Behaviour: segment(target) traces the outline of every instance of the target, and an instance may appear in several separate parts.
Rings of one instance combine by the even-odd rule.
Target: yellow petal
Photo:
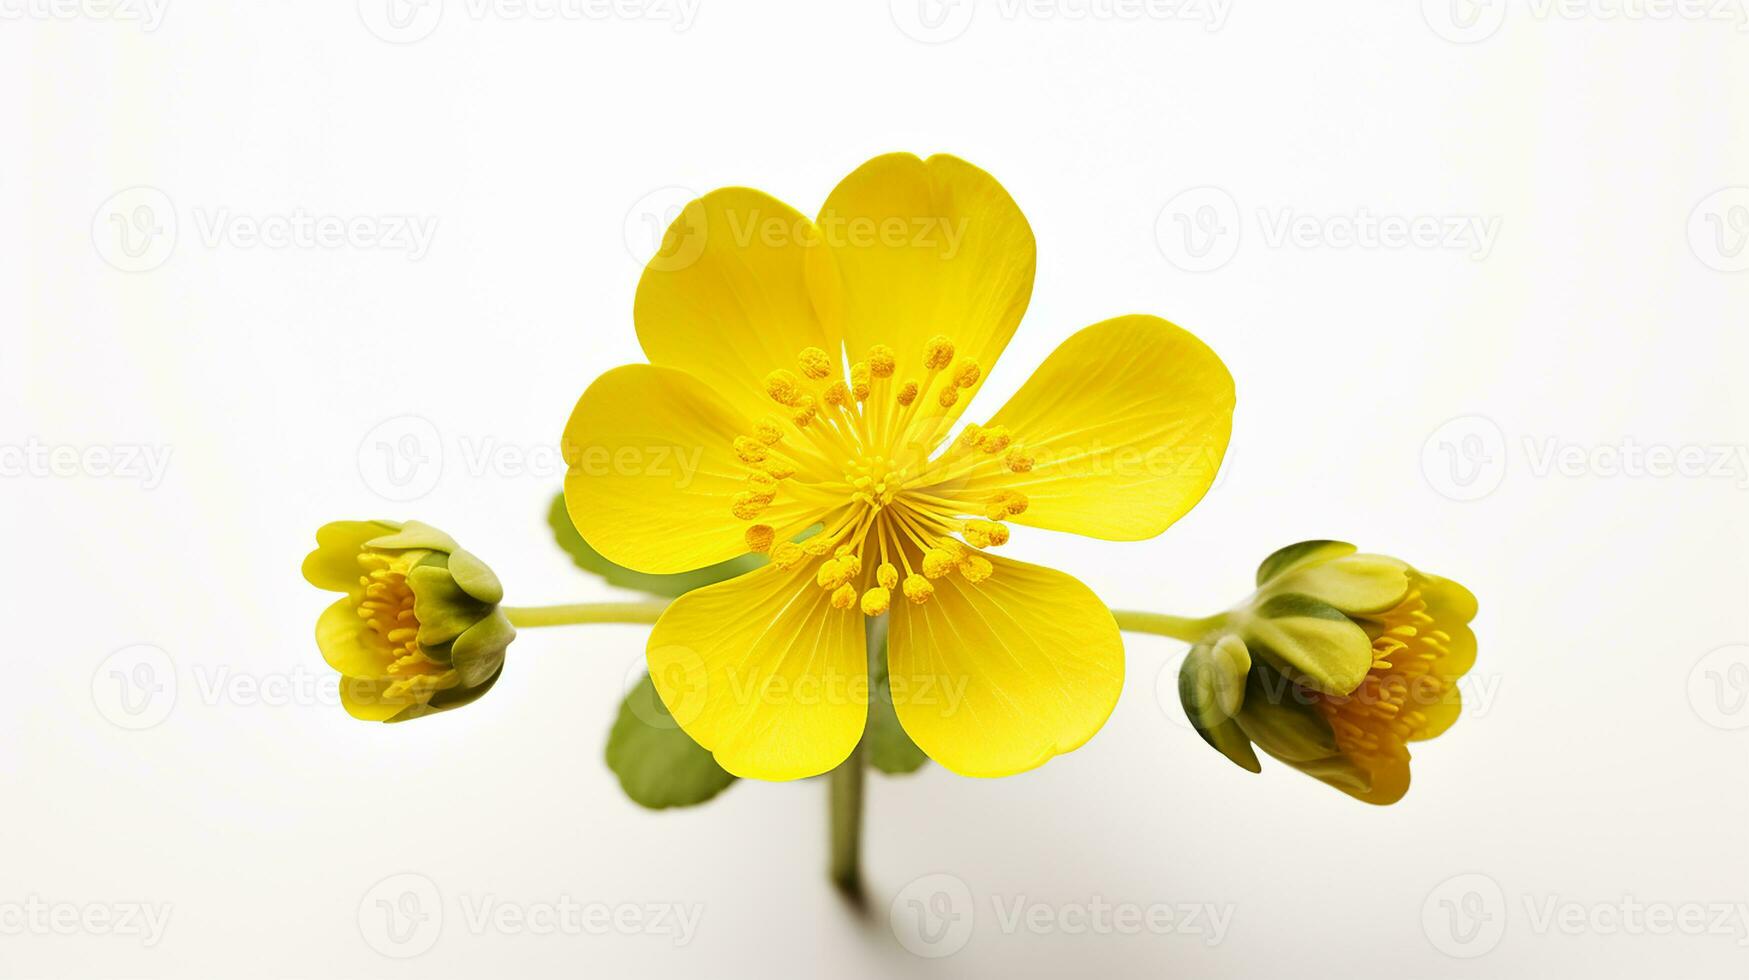
[[[1234,401],[1233,381],[1222,361],[1194,335],[1156,316],[1130,315],[1092,325],[1072,336],[1054,351],[990,423],[1003,426],[1035,461],[1031,471],[979,477],[966,488],[975,495],[1001,488],[1023,491],[1031,503],[1015,522],[1114,540],[1139,540],[1157,535],[1190,510],[1210,488],[1228,444]]]
[[[325,590],[349,593],[358,590],[361,571],[357,558],[365,542],[397,530],[399,525],[378,521],[339,521],[323,525],[317,532],[318,547],[306,557],[301,572],[308,583]]]
[[[765,395],[763,378],[774,369],[796,370],[797,353],[813,346],[837,355],[841,341],[822,327],[809,296],[804,273],[806,256],[819,242],[810,219],[775,198],[745,187],[716,190],[689,204],[668,231],[662,251],[650,261],[639,283],[633,312],[638,336],[651,363],[686,371],[706,383],[752,419],[777,409]]]
[[[1011,337],[1029,302],[1035,270],[1035,244],[1031,229],[1015,202],[993,177],[963,160],[939,154],[924,160],[903,152],[874,157],[845,178],[831,193],[815,222],[825,246],[809,254],[809,285],[824,320],[841,331],[852,361],[880,343],[892,347],[897,355],[896,383],[924,377],[923,358],[928,341],[938,334],[952,339],[959,360],[977,361],[983,376],[960,392],[956,403],[944,410],[931,398],[931,412],[945,416],[936,429],[937,438],[963,409]]]
[[[392,659],[385,641],[358,617],[352,598],[345,597],[330,605],[319,617],[316,632],[317,643],[327,663],[344,676],[365,679],[385,679],[389,677],[387,668]]]
[[[414,705],[413,701],[404,700],[384,701],[380,693],[384,683],[377,681],[368,681],[342,676],[340,687],[342,705],[349,715],[362,721],[386,722]]]
[[[772,565],[683,595],[667,609],[654,627],[646,650],[651,679],[672,716],[694,740],[712,752],[720,766],[736,776],[770,780],[790,780],[824,773],[846,759],[861,737],[867,714],[868,680],[863,615],[855,609],[834,609],[829,591],[814,584],[815,564],[804,562],[786,571]]]
[[[752,424],[698,380],[681,371],[645,365],[626,365],[603,374],[582,395],[566,427],[561,446],[568,466],[564,489],[568,512],[578,531],[605,558],[638,571],[656,574],[690,571],[745,553],[748,522],[737,519],[730,510],[736,494],[746,491],[749,469],[738,460],[733,441],[752,432]],[[790,535],[812,524],[822,508],[799,501],[786,482],[758,521]]]
[[[923,604],[895,603],[891,614],[889,666],[894,705],[903,727],[922,750],[950,770],[966,776],[996,777],[1025,771],[1081,746],[1105,723],[1121,691],[1125,668],[1119,632],[1109,611],[1085,585],[1060,572],[992,556],[994,574],[975,586],[954,575],[934,580],[934,598]]]

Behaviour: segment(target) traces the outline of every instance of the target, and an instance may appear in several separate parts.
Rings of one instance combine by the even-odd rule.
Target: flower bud
[[[504,592],[493,571],[444,533],[420,522],[349,521],[326,524],[317,533],[318,547],[303,561],[303,575],[313,586],[345,595],[322,613],[317,625],[317,643],[328,663],[342,675],[340,688],[343,707],[356,718],[372,721],[402,721],[466,704],[485,693],[496,682],[515,631],[498,605]]]
[[[1477,611],[1474,597],[1459,584],[1417,570],[1394,558],[1359,554],[1351,544],[1312,540],[1277,551],[1259,567],[1257,592],[1226,616],[1222,626],[1194,646],[1180,672],[1180,697],[1186,713],[1203,738],[1243,769],[1261,771],[1254,748],[1367,802],[1387,805],[1401,798],[1409,786],[1409,743],[1433,738],[1454,723],[1462,706],[1456,681],[1473,666],[1477,645],[1468,624]]]

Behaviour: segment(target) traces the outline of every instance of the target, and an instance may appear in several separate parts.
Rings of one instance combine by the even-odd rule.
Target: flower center
[[[1026,495],[1002,484],[1010,475],[1030,472],[1035,461],[1004,428],[968,425],[941,455],[929,458],[953,422],[952,408],[981,379],[981,366],[969,357],[957,357],[954,341],[938,334],[925,344],[920,360],[921,377],[903,377],[895,351],[878,344],[845,372],[841,363],[823,349],[811,347],[797,353],[797,370],[781,368],[766,375],[764,392],[783,413],[762,419],[751,434],[735,439],[735,453],[748,470],[746,489],[735,495],[729,508],[736,518],[749,523],[745,538],[751,550],[769,553],[773,563],[784,570],[809,559],[820,559],[816,580],[839,609],[858,605],[869,616],[886,612],[896,588],[914,603],[927,603],[934,593],[933,581],[955,573],[974,584],[991,576],[994,567],[978,550],[999,546],[1009,539],[1005,519],[1025,512]],[[795,540],[807,527],[779,527],[760,519],[782,495],[828,513],[821,531],[801,541]]]
[[[406,553],[392,555],[363,550],[357,559],[363,573],[360,579],[362,590],[356,601],[356,612],[367,628],[383,641],[386,672],[397,678],[380,693],[384,701],[419,699],[456,682],[453,669],[428,657],[416,642],[420,624],[415,614],[415,595],[406,578],[413,562]]]
[[[1413,587],[1398,606],[1379,617],[1378,634],[1373,640],[1374,663],[1359,688],[1345,696],[1316,694],[1318,709],[1332,727],[1339,747],[1347,754],[1364,758],[1408,760],[1406,742],[1424,730],[1428,721],[1424,710],[1453,697],[1453,681],[1438,672],[1438,664],[1448,653],[1449,634],[1438,628],[1419,589]]]

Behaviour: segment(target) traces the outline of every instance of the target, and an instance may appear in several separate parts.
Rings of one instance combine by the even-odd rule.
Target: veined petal
[[[796,369],[797,353],[811,346],[827,351],[836,363],[842,340],[822,326],[809,295],[804,273],[807,252],[818,250],[819,236],[810,219],[782,202],[757,190],[736,187],[717,190],[689,203],[667,232],[662,249],[648,264],[639,283],[633,311],[638,337],[652,364],[684,370],[709,385],[753,420],[776,409],[765,394],[764,379],[773,369]]]
[[[568,466],[564,489],[568,512],[578,531],[596,550],[613,562],[647,573],[675,573],[703,567],[749,551],[744,536],[749,523],[736,518],[730,509],[735,495],[746,490],[749,470],[736,455],[735,440],[752,432],[752,424],[697,379],[682,371],[646,365],[626,365],[603,374],[582,395],[566,427],[561,446]],[[784,484],[759,520],[785,535],[809,526],[822,508],[799,501]]]
[[[872,158],[849,175],[832,191],[815,222],[825,246],[809,255],[808,282],[823,320],[840,331],[853,361],[880,343],[893,347],[897,357],[896,382],[924,378],[922,360],[928,340],[940,334],[953,340],[960,361],[975,360],[982,371],[977,382],[960,391],[956,404],[944,410],[933,400],[929,411],[945,416],[934,429],[938,438],[965,407],[1011,337],[1029,302],[1036,260],[1033,233],[1016,203],[993,177],[963,160],[940,153],[925,160],[904,152]]]
[[[664,612],[648,639],[647,656],[651,680],[675,721],[727,771],[740,777],[789,781],[826,772],[847,758],[863,734],[867,714],[868,678],[863,616],[858,610],[833,608],[829,591],[815,585],[813,563],[805,562],[785,571],[772,564],[736,578],[684,594]]]
[[[953,575],[934,580],[934,598],[921,605],[896,600],[891,611],[889,671],[895,710],[908,735],[932,758],[960,775],[991,777],[1023,772],[1082,745],[1103,725],[1118,700],[1125,670],[1119,632],[1109,611],[1086,586],[1063,573],[989,555],[994,574],[974,586]]]
[[[318,619],[316,634],[318,646],[328,664],[336,671],[347,677],[375,680],[386,679],[390,676],[387,669],[393,658],[385,642],[358,615],[351,598],[342,598],[325,609]]]
[[[1030,505],[1014,522],[1113,540],[1139,540],[1158,535],[1199,502],[1214,480],[1229,440],[1234,402],[1233,378],[1215,353],[1189,332],[1155,316],[1129,315],[1095,324],[1073,335],[1054,351],[990,423],[1003,426],[1035,461],[1030,472],[984,475],[969,482],[968,492],[1007,489],[1024,492]]]

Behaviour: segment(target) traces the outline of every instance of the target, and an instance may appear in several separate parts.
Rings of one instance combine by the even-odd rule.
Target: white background
[[[396,31],[380,3],[173,2],[164,10],[0,0],[0,267],[5,659],[0,706],[0,977],[833,976],[1508,976],[1742,976],[1749,961],[1749,910],[1683,930],[1684,908],[1749,901],[1749,467],[1735,455],[1718,475],[1623,471],[1621,449],[1746,453],[1749,303],[1749,43],[1739,8],[1518,3],[1063,5],[770,2],[631,3],[616,14],[431,1]],[[1008,552],[1073,571],[1114,605],[1204,614],[1239,599],[1265,553],[1303,537],[1339,536],[1466,582],[1481,599],[1481,654],[1462,721],[1415,752],[1414,787],[1400,805],[1371,809],[1277,764],[1246,775],[1199,742],[1169,696],[1178,644],[1131,637],[1124,700],[1088,747],[1019,778],[975,782],[939,770],[871,783],[867,858],[874,912],[858,922],[826,887],[823,784],[739,784],[704,808],[651,814],[623,799],[600,749],[646,630],[632,626],[524,632],[498,688],[469,709],[394,728],[354,723],[332,704],[311,626],[326,601],[296,571],[318,524],[342,517],[419,518],[446,528],[500,571],[515,604],[609,597],[547,542],[543,510],[558,484],[553,445],[575,397],[601,370],[637,358],[630,299],[657,224],[690,193],[747,183],[813,212],[836,180],[869,156],[894,149],[955,152],[996,174],[1028,214],[1039,244],[1031,311],[979,405],[987,413],[1075,328],[1118,313],[1152,311],[1192,329],[1221,353],[1239,383],[1236,428],[1222,484],[1159,540],[1127,546],[1021,531]],[[564,898],[625,908],[672,903],[701,913],[696,934],[525,935],[472,927],[467,913],[488,900],[526,910]],[[995,907],[1036,906],[1069,923],[1096,899],[1110,905],[1213,905],[1232,918],[1224,933],[1007,930]],[[265,246],[238,236],[299,214],[355,218],[366,233],[406,216],[436,231],[418,255],[394,241]],[[18,919],[33,900],[91,912],[143,901],[171,909],[160,941]],[[1365,216],[1493,225],[1489,245],[1340,244]],[[935,901],[960,931],[912,956],[887,919],[894,899]],[[83,455],[65,466],[31,464],[31,447],[169,452],[158,480]],[[374,903],[411,882],[433,927],[396,946]],[[1647,934],[1624,903],[1677,914],[1674,934]],[[378,442],[428,462],[388,479]]]

